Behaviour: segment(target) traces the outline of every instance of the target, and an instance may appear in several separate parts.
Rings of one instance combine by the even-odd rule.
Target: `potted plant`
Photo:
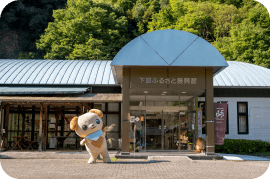
[[[190,130],[192,131],[186,133],[185,136],[189,138],[188,139],[189,143],[192,143],[193,134],[194,130]]]
[[[131,144],[129,144],[129,152],[132,152],[133,150],[133,145]]]
[[[156,147],[156,138],[154,144],[152,147],[154,150]]]

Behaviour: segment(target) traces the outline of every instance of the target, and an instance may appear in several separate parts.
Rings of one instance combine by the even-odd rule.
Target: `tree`
[[[243,22],[235,26],[230,30],[230,37],[226,37],[220,38],[212,44],[219,50],[226,60],[231,61],[240,61],[254,64],[265,67],[270,68],[270,38],[268,34],[267,29],[264,29],[258,25],[251,24],[247,24]]]
[[[46,50],[46,54],[44,58],[49,59],[96,59],[111,60],[117,53],[129,40],[127,24],[127,19],[122,8],[119,5],[108,0],[67,0],[67,9],[59,9],[53,12],[54,22],[49,23],[48,27],[45,32],[37,42],[36,44],[38,49]]]
[[[19,41],[20,42],[19,46],[22,47],[20,51],[21,54],[25,53],[26,55],[30,52],[32,52],[32,58],[35,54],[36,57],[41,58],[41,54],[45,52],[38,51],[36,48],[35,42],[40,36],[44,31],[44,29],[48,26],[48,22],[53,21],[52,13],[53,9],[62,8],[65,6],[66,0],[37,0],[39,1],[33,0],[18,0],[11,3],[3,10],[2,15],[0,20],[3,24],[7,24],[10,29],[18,31]],[[4,29],[4,26],[0,27]]]
[[[136,28],[133,32],[134,36],[138,36],[147,32],[147,26],[149,22],[150,22],[154,14],[158,12],[160,10],[161,6],[165,6],[167,2],[166,0],[138,0],[134,5],[132,9],[130,9],[126,12],[128,16],[128,18],[136,23]]]
[[[153,20],[148,23],[148,32],[155,30],[166,29],[174,29],[187,31],[196,34],[212,43],[215,39],[219,37],[228,36],[230,30],[233,25],[239,23],[244,18],[239,15],[239,11],[235,6],[231,5],[217,4],[209,2],[199,2],[187,1],[171,0],[166,8],[164,8],[157,13],[153,15]]]

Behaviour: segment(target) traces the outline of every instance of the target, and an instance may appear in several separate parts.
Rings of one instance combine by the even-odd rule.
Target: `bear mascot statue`
[[[89,159],[88,163],[95,163],[97,158],[100,153],[103,157],[103,162],[106,163],[110,163],[111,161],[108,153],[107,144],[105,137],[105,134],[109,129],[110,128],[114,126],[114,123],[110,126],[106,126],[103,122],[101,118],[103,117],[103,113],[100,110],[96,109],[91,109],[89,112],[82,115],[78,117],[74,117],[70,122],[70,129],[75,131],[77,135],[83,138],[84,138],[80,143],[80,145],[85,145],[86,148],[90,155],[90,159]]]

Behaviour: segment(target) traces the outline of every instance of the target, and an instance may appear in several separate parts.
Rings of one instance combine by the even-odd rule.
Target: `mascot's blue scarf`
[[[102,134],[103,133],[102,130],[99,130],[95,132],[86,136],[85,138],[91,139],[92,140],[97,141]]]

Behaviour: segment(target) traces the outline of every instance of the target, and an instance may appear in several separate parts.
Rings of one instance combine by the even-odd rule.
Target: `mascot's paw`
[[[107,126],[103,128],[103,132],[106,132],[110,130],[108,129],[115,127],[117,125],[113,124],[111,126]]]
[[[110,158],[103,158],[103,163],[111,163],[111,162]]]
[[[84,138],[80,143],[81,146],[85,145],[86,141]]]
[[[96,160],[91,158],[88,160],[89,165],[90,164],[96,163]]]

